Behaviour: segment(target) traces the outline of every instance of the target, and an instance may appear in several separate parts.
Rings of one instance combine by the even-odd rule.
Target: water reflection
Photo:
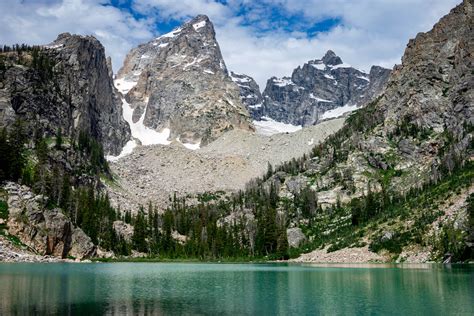
[[[244,315],[253,314],[332,314],[429,314],[436,315],[459,314],[474,315],[474,308],[471,301],[474,296],[474,268],[470,266],[453,266],[449,269],[436,265],[310,265],[264,264],[260,265],[246,264],[162,264],[121,263],[117,264],[0,264],[0,314],[135,314],[142,315],[185,314],[199,315],[206,314]]]

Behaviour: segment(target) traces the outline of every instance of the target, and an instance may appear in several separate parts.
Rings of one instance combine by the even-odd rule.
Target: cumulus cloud
[[[229,69],[253,76],[263,89],[267,79],[273,76],[291,75],[293,69],[309,60],[319,58],[329,49],[334,50],[346,62],[367,71],[373,64],[390,67],[399,62],[407,42],[420,31],[426,31],[461,0],[309,0],[305,1],[293,0],[229,0],[225,1],[201,0],[115,0],[132,4],[129,11],[111,6],[112,0],[12,0],[0,2],[0,9],[3,13],[0,19],[0,43],[28,42],[38,44],[51,42],[58,33],[66,32],[95,35],[105,46],[108,54],[112,56],[116,71],[121,64],[126,53],[130,48],[159,34],[155,24],[165,21],[184,21],[198,14],[208,14],[215,26],[218,40],[225,60]],[[307,29],[317,23],[331,18],[340,21],[335,27],[315,34],[308,35]],[[130,14],[130,9],[138,13],[139,19]]]
[[[64,0],[60,1],[52,0],[11,0],[7,1],[0,1],[0,44],[22,43],[37,44],[47,44],[54,40],[59,33],[67,32],[85,35],[93,35],[100,40],[106,49],[106,53],[112,57],[115,70],[120,66],[126,53],[135,45],[141,42],[149,40],[153,35],[152,28],[152,21],[147,19],[138,20],[129,13],[120,10],[114,6],[108,5],[108,1],[94,0]]]

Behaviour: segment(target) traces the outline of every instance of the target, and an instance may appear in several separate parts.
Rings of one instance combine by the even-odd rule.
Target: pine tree
[[[61,149],[63,141],[63,139],[61,127],[58,127],[56,134],[55,145],[56,149]]]

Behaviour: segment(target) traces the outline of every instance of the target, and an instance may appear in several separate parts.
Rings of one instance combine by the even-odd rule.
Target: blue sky
[[[215,25],[216,33],[224,58],[229,69],[253,76],[263,89],[267,79],[272,76],[290,75],[294,68],[309,60],[319,58],[329,49],[334,50],[345,62],[364,70],[369,70],[371,65],[376,64],[391,68],[395,63],[399,63],[407,41],[421,31],[426,31],[461,0],[260,0],[66,0],[1,0],[0,5],[0,44],[21,42],[44,44],[53,41],[60,32],[68,32],[95,36],[104,44],[107,54],[112,56],[115,72],[119,69],[127,52],[133,47],[169,31],[197,14],[207,14]]]

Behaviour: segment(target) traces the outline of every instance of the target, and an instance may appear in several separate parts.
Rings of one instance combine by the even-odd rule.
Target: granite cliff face
[[[260,114],[280,122],[303,126],[312,125],[324,119],[338,116],[340,112],[347,112],[361,106],[381,92],[391,70],[373,66],[369,74],[354,68],[344,62],[332,51],[328,51],[321,60],[313,60],[295,69],[291,77],[278,78],[274,77],[270,78],[263,93],[264,102]],[[339,108],[341,108],[337,111],[328,112]]]
[[[43,133],[50,136],[55,134],[60,127],[64,136],[75,138],[81,131],[87,133],[101,143],[106,154],[118,154],[129,138],[130,130],[127,124],[123,119],[119,99],[116,93],[104,49],[98,40],[90,36],[81,36],[65,33],[60,35],[53,43],[42,47],[39,51],[22,53],[22,63],[12,63],[3,73],[0,86],[0,123],[6,127],[18,118],[28,123],[30,131],[41,129]],[[8,53],[4,56],[7,63],[10,57]]]
[[[145,128],[164,133],[166,140],[176,139],[181,142],[196,145],[209,143],[224,132],[236,128],[247,130],[253,129],[248,112],[240,101],[239,90],[229,76],[216,39],[213,25],[206,16],[198,16],[180,27],[132,50],[127,56],[123,66],[117,74],[116,84],[125,96],[127,106],[131,107],[133,124],[139,123]]]

